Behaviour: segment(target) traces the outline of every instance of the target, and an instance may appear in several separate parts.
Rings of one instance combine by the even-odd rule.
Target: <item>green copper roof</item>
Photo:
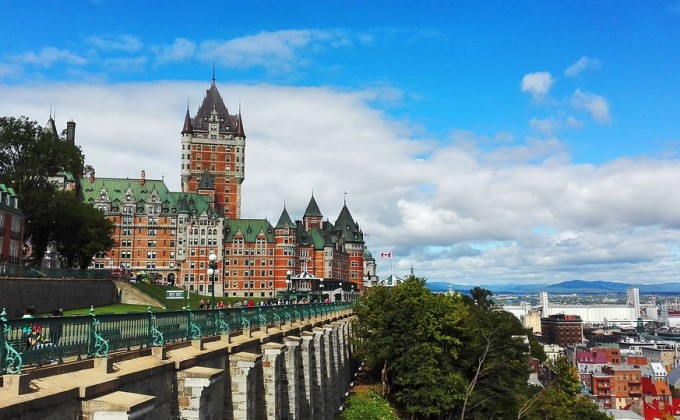
[[[313,195],[312,196],[303,216],[306,217],[323,217],[323,216],[317,204]]]
[[[161,202],[167,198],[169,192],[167,187],[162,180],[153,180],[145,179],[143,186],[140,179],[120,178],[95,178],[93,183],[89,178],[79,180],[83,191],[84,201],[96,201],[100,200],[100,193],[105,190],[110,201],[117,199],[123,202],[127,201],[127,194],[130,193],[133,201],[145,200],[147,202],[152,202],[152,192],[155,192],[158,198]]]
[[[323,250],[327,246],[332,246],[333,242],[330,234],[327,232],[317,228],[312,228],[308,233],[308,234],[312,241],[315,250]]]
[[[209,189],[214,190],[215,188],[215,180],[213,175],[206,169],[198,180],[198,188],[201,189]]]
[[[201,215],[205,213],[212,217],[218,217],[217,212],[210,207],[209,197],[194,193],[170,192],[162,180],[145,180],[143,185],[140,179],[120,178],[97,178],[91,183],[89,178],[80,180],[84,201],[90,203],[102,201],[102,193],[112,203],[117,206],[130,201],[134,202],[138,207],[154,201],[161,204],[162,213],[180,213]]]
[[[363,234],[358,225],[353,219],[345,203],[342,209],[339,216],[334,225],[335,229],[342,232],[341,234],[343,238],[346,242],[363,242]]]
[[[257,236],[263,233],[266,237],[268,242],[274,242],[274,237],[273,228],[267,219],[227,219],[225,222],[225,242],[232,242],[235,235],[239,232],[242,234],[246,243],[254,243]]]
[[[294,228],[295,225],[293,224],[292,220],[289,215],[286,208],[285,209],[285,205],[282,213],[277,223],[275,229],[280,229],[284,228],[284,224],[288,224],[289,228]]]

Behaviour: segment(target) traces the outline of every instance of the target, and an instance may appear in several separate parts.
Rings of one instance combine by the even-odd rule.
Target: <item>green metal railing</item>
[[[303,321],[350,309],[352,302],[336,302],[332,303],[320,303],[206,310],[193,310],[154,312],[149,308],[147,313],[96,315],[93,309],[85,316],[23,318],[8,319],[5,310],[0,315],[0,374],[20,374],[23,367],[58,363],[62,363],[65,359],[78,360],[95,357],[107,357],[109,353],[147,347],[160,347],[166,343],[196,339],[207,336],[224,334],[268,326],[278,326],[287,322]]]

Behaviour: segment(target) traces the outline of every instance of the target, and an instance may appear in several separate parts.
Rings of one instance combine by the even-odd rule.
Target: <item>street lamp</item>
[[[216,261],[217,257],[212,250],[209,255],[209,261],[207,273],[210,278],[212,288],[211,293],[212,291],[211,308],[215,309],[215,276],[217,269],[217,265]]]
[[[322,303],[324,300],[323,287],[324,289],[324,282],[323,284],[324,279],[322,278],[320,278],[319,286],[320,288],[320,298]]]
[[[286,272],[286,279],[287,291],[286,295],[288,299],[289,301],[290,299],[290,293],[292,280],[291,279],[292,272],[289,270],[287,271]]]

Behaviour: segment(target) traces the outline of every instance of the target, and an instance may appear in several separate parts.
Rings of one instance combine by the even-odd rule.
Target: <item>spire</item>
[[[52,109],[50,105],[50,116],[46,124],[45,128],[45,132],[49,133],[56,138],[58,138],[59,137],[56,126],[55,121],[52,116]]]
[[[323,217],[323,216],[317,204],[313,195],[312,193],[312,196],[303,216],[306,217]]]
[[[212,86],[214,86],[216,85],[215,68],[215,62],[213,62],[213,66],[212,81]]]
[[[240,109],[240,103],[239,106],[239,111],[237,117],[236,135],[237,136],[244,138],[246,137],[244,131],[243,126]]]
[[[275,229],[283,229],[286,223],[289,227],[289,228],[293,228],[295,226],[292,221],[290,217],[284,203],[284,208],[278,222],[277,223],[275,227]]]
[[[186,112],[185,119],[183,127],[181,134],[192,134],[193,132],[193,128],[190,115],[189,112],[189,104],[187,104],[187,110]]]

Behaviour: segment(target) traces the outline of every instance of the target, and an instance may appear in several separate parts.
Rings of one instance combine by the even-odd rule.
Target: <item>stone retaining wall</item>
[[[9,317],[21,317],[27,307],[34,306],[37,313],[48,313],[55,309],[61,308],[65,310],[81,308],[91,306],[102,306],[117,302],[117,292],[114,282],[110,280],[80,279],[45,279],[0,277],[0,312],[4,307]]]

